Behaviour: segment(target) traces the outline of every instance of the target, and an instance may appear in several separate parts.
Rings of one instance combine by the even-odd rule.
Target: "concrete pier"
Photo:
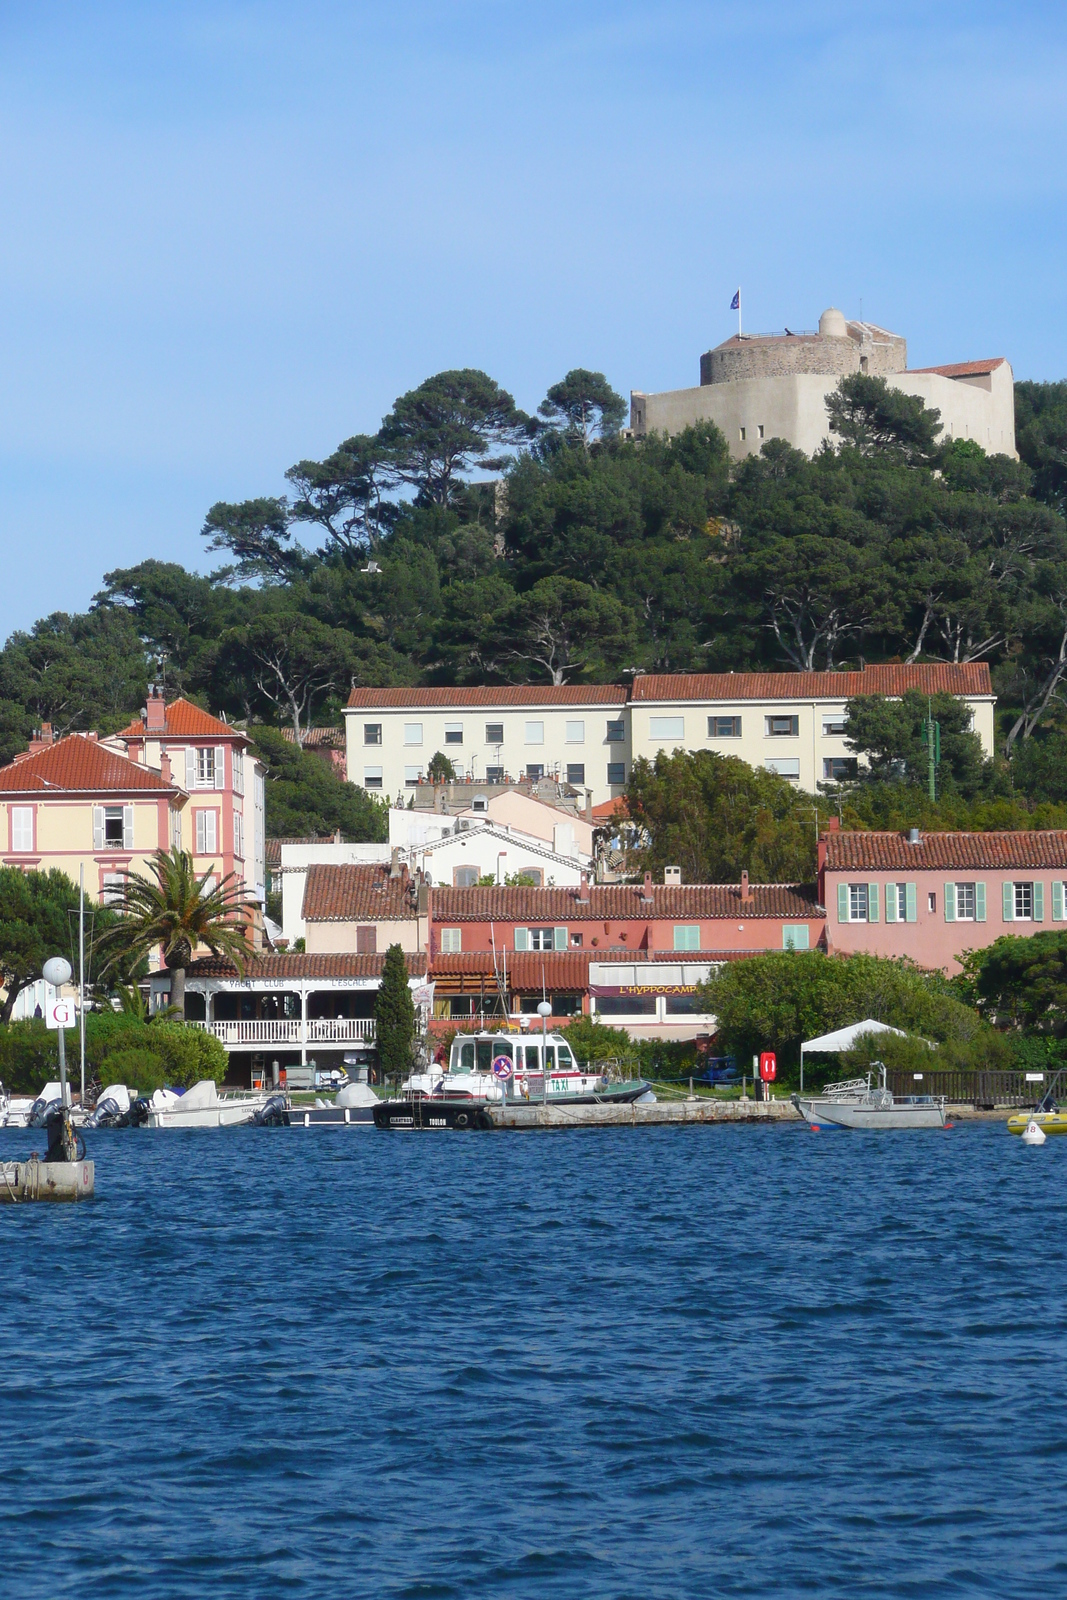
[[[31,1157],[28,1161],[0,1163],[0,1202],[47,1201],[76,1201],[92,1197],[94,1190],[94,1162],[87,1160],[69,1163],[50,1163]]]
[[[690,1100],[659,1101],[652,1103],[561,1105],[492,1103],[487,1108],[495,1128],[521,1129],[623,1126],[645,1126],[692,1123],[763,1122],[801,1122],[799,1114],[789,1101],[721,1100],[700,1097]]]

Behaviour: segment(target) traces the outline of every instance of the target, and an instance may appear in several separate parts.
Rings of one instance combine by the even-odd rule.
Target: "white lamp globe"
[[[552,1012],[552,1004],[543,999],[537,1006],[538,1015],[545,1018],[551,1016]]]
[[[72,968],[69,962],[61,957],[52,957],[43,964],[42,973],[45,980],[54,987],[60,987],[69,982],[72,975]]]

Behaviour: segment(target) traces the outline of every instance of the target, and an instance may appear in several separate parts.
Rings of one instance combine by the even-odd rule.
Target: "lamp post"
[[[543,1088],[543,1103],[547,1104],[548,1064],[547,1059],[547,1018],[551,1015],[552,1005],[544,999],[537,1005],[537,1012],[541,1018],[542,1028],[542,1066]]]
[[[70,963],[61,957],[52,957],[43,964],[42,977],[57,990],[70,981],[73,972]],[[66,1070],[65,1045],[65,1029],[60,1025],[57,1030],[58,1034],[58,1052],[62,1103],[65,1109],[70,1107],[70,1100]]]

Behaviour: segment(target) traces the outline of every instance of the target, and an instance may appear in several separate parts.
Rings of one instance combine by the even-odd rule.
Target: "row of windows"
[[[881,918],[881,904],[884,890],[885,919],[887,923],[916,921],[918,909],[917,884],[906,882],[885,884],[860,882],[838,884],[838,922],[878,922]],[[1022,921],[1042,922],[1045,917],[1045,886],[1042,881],[1010,880],[1001,884],[1001,913],[1003,922]],[[945,922],[985,922],[987,918],[987,898],[986,883],[978,881],[945,882],[943,888],[942,909]],[[1067,904],[1064,880],[1055,880],[1051,886],[1051,913],[1053,921],[1064,921]],[[937,891],[926,892],[927,914],[937,914]]]
[[[569,948],[582,948],[583,934],[564,927],[514,928],[514,949],[519,952],[538,951],[563,951]],[[678,952],[697,951],[702,949],[701,926],[677,924],[673,930],[673,949]],[[809,925],[802,924],[783,926],[782,948],[786,950],[807,950],[809,946]],[[462,952],[462,928],[440,928],[440,949],[443,954],[458,954]]]
[[[384,769],[379,766],[363,766],[363,788],[380,791],[384,788]],[[586,765],[582,763],[567,763],[564,768],[566,783],[583,788],[586,783]],[[606,764],[606,781],[609,786],[625,786],[625,762]],[[425,767],[412,765],[404,767],[404,783],[406,788],[414,788],[425,780]],[[546,776],[544,763],[527,763],[524,774],[527,781],[538,782]],[[489,784],[505,782],[505,767],[489,765],[485,768],[484,781]]]
[[[93,851],[116,850],[132,850],[134,846],[134,806],[121,804],[112,806],[93,806]],[[33,807],[11,806],[10,811],[10,852],[15,853],[33,853],[35,849],[35,811]],[[219,847],[219,813],[217,809],[195,809],[193,813],[196,835],[196,853],[201,854],[216,854]],[[234,818],[235,854],[244,856],[243,819],[237,812]],[[172,811],[172,843],[177,849],[182,847],[181,812]]]
[[[685,741],[685,718],[678,716],[649,718],[649,736],[652,741]],[[713,715],[707,717],[707,736],[711,739],[738,739],[742,737],[742,717],[738,715]],[[799,737],[799,715],[783,714],[764,716],[764,736],[773,738]],[[564,722],[564,743],[583,745],[586,741],[586,723],[583,719]],[[524,722],[524,742],[528,745],[541,745],[545,739],[545,724],[541,719]],[[406,746],[421,746],[424,740],[424,725],[421,721],[403,724],[403,741]],[[444,723],[444,745],[463,746],[465,738],[463,721]],[[377,722],[363,724],[364,746],[377,747],[383,743],[383,723]],[[486,723],[484,743],[489,746],[500,747],[505,743],[504,723]],[[824,736],[843,736],[846,731],[846,719],[842,716],[823,717],[822,730]],[[623,720],[607,720],[605,742],[625,742],[625,724]]]

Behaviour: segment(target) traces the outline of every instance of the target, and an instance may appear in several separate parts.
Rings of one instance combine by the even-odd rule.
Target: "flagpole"
[[[739,286],[737,295],[738,301],[738,338],[741,339],[742,335],[742,323],[741,300],[741,291]]]

